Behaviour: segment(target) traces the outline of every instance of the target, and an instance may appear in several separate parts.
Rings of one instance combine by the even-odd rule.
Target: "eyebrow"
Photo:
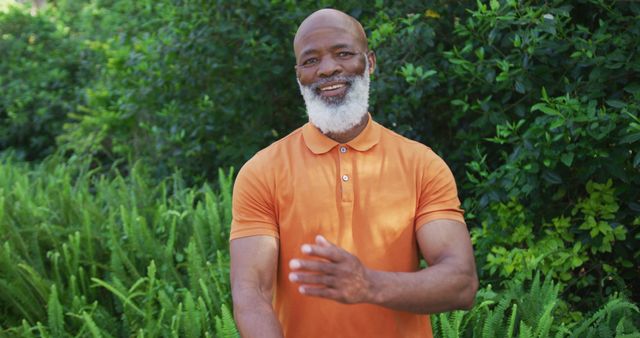
[[[345,48],[350,48],[352,47],[348,44],[344,43],[341,43],[333,45],[328,49],[333,50]],[[316,49],[308,49],[304,51],[303,51],[300,55],[301,58],[311,54],[317,53],[319,51]]]

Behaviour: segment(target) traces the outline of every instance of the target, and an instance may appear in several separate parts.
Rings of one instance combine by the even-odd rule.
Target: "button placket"
[[[352,163],[352,159],[346,145],[340,145],[338,148],[339,161],[340,165],[340,175],[342,198],[342,202],[349,202],[353,201],[353,193],[352,170],[353,172]]]

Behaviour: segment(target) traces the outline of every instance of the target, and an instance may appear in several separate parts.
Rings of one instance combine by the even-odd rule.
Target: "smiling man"
[[[376,65],[376,55],[368,49],[365,31],[356,20],[340,11],[325,9],[313,13],[300,25],[294,40],[297,80],[306,105],[310,122],[255,155],[239,172],[234,188],[231,239],[231,278],[235,317],[242,337],[432,337],[428,314],[472,307],[478,284],[470,237],[464,221],[454,179],[447,165],[428,147],[400,136],[373,121],[368,111],[369,78]],[[429,268],[419,269],[420,255],[425,259]]]

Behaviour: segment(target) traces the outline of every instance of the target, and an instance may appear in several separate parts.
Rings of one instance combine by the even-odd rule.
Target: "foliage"
[[[259,149],[290,132],[306,119],[294,78],[291,40],[300,21],[316,8],[330,6],[344,10],[363,22],[378,61],[373,83],[370,109],[375,119],[402,134],[429,145],[446,159],[457,177],[475,247],[481,283],[502,286],[504,280],[526,282],[539,270],[553,280],[561,293],[557,305],[566,310],[567,323],[608,302],[617,292],[638,302],[637,262],[640,258],[640,75],[640,4],[632,1],[587,0],[547,2],[507,0],[449,2],[389,1],[247,1],[240,4],[223,1],[188,1],[58,0],[42,16],[31,17],[17,10],[0,15],[0,84],[0,149],[12,148],[27,159],[38,159],[56,149],[73,158],[90,157],[96,171],[115,166],[136,175],[125,163],[143,160],[149,176],[174,182],[173,173],[179,169],[190,186],[216,176],[218,167],[239,166]],[[167,258],[147,253],[130,263],[116,255],[92,269],[97,273],[106,267],[134,264],[135,280],[93,274],[89,268],[69,274],[93,293],[70,310],[66,284],[43,283],[15,293],[41,297],[38,302],[15,303],[24,316],[11,316],[13,332],[61,331],[100,335],[109,324],[102,304],[92,305],[99,295],[110,294],[115,298],[112,307],[128,317],[122,332],[132,335],[141,324],[132,305],[145,312],[140,292],[160,294],[149,285],[152,260],[159,276],[172,271],[208,276],[185,261],[215,260],[196,237],[188,237],[199,228],[184,223],[178,268],[167,268]],[[232,332],[221,301],[210,306],[196,285],[175,276],[162,283],[187,283],[190,291],[168,294],[172,311],[155,315],[162,324],[172,317],[170,330],[184,324],[182,314],[191,311],[198,322],[188,329]],[[124,227],[143,213],[147,226],[156,229],[147,212],[128,208],[116,214],[111,203],[105,221],[94,206],[92,217]],[[516,323],[527,308],[494,300],[481,316],[497,318],[501,312]],[[31,269],[14,273],[32,284],[52,279],[46,274],[57,269],[49,257]],[[168,245],[167,224],[157,237],[153,230],[134,243],[124,236],[125,251],[151,250],[133,245],[161,239]],[[73,249],[70,233],[47,248],[65,257],[61,242]],[[201,296],[208,312],[220,314],[218,325],[202,316]],[[46,242],[41,231],[28,228],[20,236],[38,236],[37,247]],[[23,202],[30,208],[20,212],[43,213],[35,202]],[[114,244],[123,230],[107,243],[94,243],[96,248]],[[74,216],[70,230],[87,222]],[[524,323],[535,332],[539,322]],[[62,325],[58,303],[64,309]],[[49,303],[47,311],[35,306]]]
[[[290,42],[294,27],[304,13],[291,2],[251,2],[242,7],[222,2],[188,2],[180,6],[144,1],[130,6],[151,7],[152,11],[141,15],[153,15],[155,29],[139,33],[132,32],[124,39],[116,35],[93,45],[108,60],[102,69],[102,76],[88,91],[88,105],[72,117],[76,123],[68,124],[61,140],[64,147],[77,153],[99,155],[111,161],[117,158],[146,158],[161,175],[167,175],[177,166],[196,178],[211,177],[219,166],[240,165],[260,148],[281,136],[300,122],[302,116],[300,99],[287,93],[295,94]]]
[[[7,12],[0,12],[0,152],[10,148],[19,156],[30,160],[41,159],[55,151],[55,137],[62,132],[62,126],[68,115],[82,99],[81,89],[88,79],[90,73],[84,62],[87,57],[78,41],[74,41],[66,30],[45,17],[39,16],[34,17],[23,11],[11,7]]]
[[[479,291],[476,306],[470,311],[456,311],[432,316],[434,337],[450,338],[467,337],[607,337],[635,336],[638,332],[638,321],[640,314],[637,306],[622,298],[616,297],[611,298],[599,309],[586,318],[581,318],[577,321],[567,321],[568,317],[563,312],[566,306],[558,299],[560,286],[554,283],[551,278],[545,278],[542,283],[537,273],[528,289],[524,290],[520,282],[510,282],[502,293],[495,293],[490,285]]]
[[[455,23],[454,35],[464,39],[442,54],[447,61],[442,68],[448,92],[442,94],[454,107],[451,122],[458,126],[455,138],[461,144],[452,156],[469,156],[464,190],[471,196],[465,202],[470,218],[479,225],[475,235],[478,257],[483,266],[482,279],[489,280],[497,273],[530,275],[531,268],[540,268],[569,283],[570,301],[580,302],[585,309],[600,303],[617,290],[638,296],[634,281],[638,269],[633,264],[640,256],[637,239],[627,235],[637,233],[636,219],[640,210],[640,190],[632,188],[640,184],[640,135],[638,127],[640,84],[637,79],[640,63],[633,61],[639,50],[637,35],[640,31],[640,24],[635,18],[640,12],[640,6],[632,3],[593,1],[576,2],[571,5],[560,2],[525,5],[516,1],[492,2],[488,4],[479,3],[469,16]],[[497,267],[506,261],[510,261],[502,270]]]
[[[52,158],[38,165],[32,166],[5,160],[0,165],[0,229],[2,244],[0,251],[0,324],[3,336],[165,336],[211,336],[217,331],[234,332],[233,321],[229,322],[228,231],[230,220],[231,173],[220,173],[219,194],[206,185],[198,189],[186,187],[178,174],[155,185],[139,164],[126,178],[116,173],[109,176],[95,174],[83,164],[65,163]]]

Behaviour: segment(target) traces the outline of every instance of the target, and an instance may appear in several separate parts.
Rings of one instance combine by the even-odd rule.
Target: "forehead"
[[[296,38],[294,42],[294,50],[296,57],[299,57],[310,53],[339,48],[355,48],[359,45],[359,40],[356,35],[351,30],[340,27],[320,27],[314,29],[301,32]]]

